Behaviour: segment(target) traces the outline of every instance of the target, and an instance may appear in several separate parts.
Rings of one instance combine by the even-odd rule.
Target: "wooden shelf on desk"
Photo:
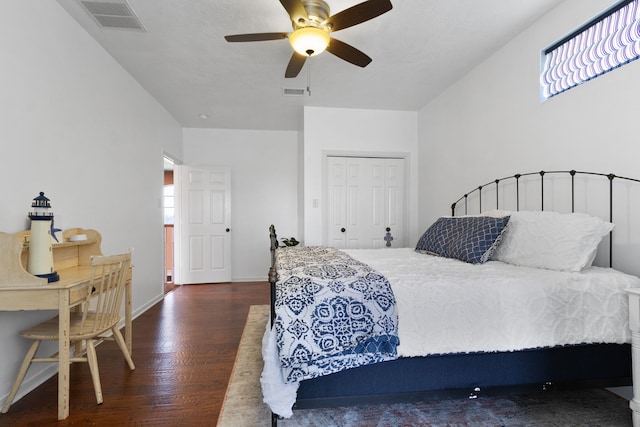
[[[76,268],[90,265],[90,257],[96,255],[102,255],[101,248],[101,234],[95,230],[78,228],[72,228],[62,232],[62,242],[52,244],[54,270],[60,274],[61,271],[72,271]],[[0,241],[0,286],[23,285],[38,285],[43,284],[43,279],[32,275],[27,272],[29,249],[23,242],[30,241],[30,230],[26,230],[13,235],[2,233]],[[79,241],[68,241],[71,235],[85,234],[88,239]]]
[[[87,239],[88,240],[76,241],[72,241],[56,243],[52,243],[52,247],[55,251],[56,248],[73,247],[85,245],[91,245],[96,243],[96,241]],[[28,251],[29,250],[29,246],[23,244],[22,250],[24,251]]]

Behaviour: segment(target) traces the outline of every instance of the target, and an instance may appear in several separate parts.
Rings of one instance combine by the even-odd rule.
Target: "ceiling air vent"
[[[285,88],[283,88],[283,95],[288,96],[303,96],[305,91],[305,89]]]
[[[123,0],[113,2],[103,1],[99,1],[79,0],[82,5],[98,24],[101,28],[120,29],[128,29],[146,31],[146,29],[129,4]]]

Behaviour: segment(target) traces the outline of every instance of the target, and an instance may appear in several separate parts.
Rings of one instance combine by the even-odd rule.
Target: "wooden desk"
[[[54,245],[54,265],[61,279],[57,282],[49,283],[44,279],[33,276],[25,270],[27,250],[23,248],[24,237],[29,235],[27,231],[13,235],[0,232],[0,311],[57,310],[59,315],[59,333],[61,338],[59,342],[58,385],[58,419],[63,420],[69,416],[69,403],[70,343],[69,339],[70,313],[74,306],[78,305],[89,291],[90,266],[88,261],[92,255],[102,255],[100,248],[101,236],[96,230],[71,229],[63,232],[64,242]],[[128,278],[125,295],[125,340],[130,353],[132,340],[132,301],[131,278]],[[80,242],[67,242],[69,236],[74,234],[87,234],[88,240]]]

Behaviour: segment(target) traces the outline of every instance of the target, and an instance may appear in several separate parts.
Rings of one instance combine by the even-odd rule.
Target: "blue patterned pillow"
[[[452,218],[441,217],[428,228],[419,240],[416,247],[416,251],[423,252],[439,256],[446,256],[446,249],[451,229],[453,225]]]
[[[488,260],[496,246],[509,220],[509,216],[498,218],[478,216],[474,217],[443,217],[438,219],[421,237],[416,247],[417,251],[429,253],[444,257],[453,258],[470,263],[483,263]]]

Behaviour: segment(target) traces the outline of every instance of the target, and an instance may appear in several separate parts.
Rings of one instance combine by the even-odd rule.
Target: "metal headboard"
[[[640,179],[630,178],[611,174],[570,170],[567,171],[544,171],[524,173],[497,179],[477,187],[462,196],[451,205],[452,216],[456,216],[456,209],[462,200],[464,203],[464,215],[468,214],[469,200],[469,196],[473,195],[477,192],[479,207],[479,211],[483,210],[482,199],[482,194],[483,190],[492,189],[495,193],[496,199],[495,208],[500,210],[500,195],[499,191],[501,183],[515,181],[515,191],[516,211],[520,211],[520,179],[524,177],[539,175],[541,193],[540,210],[544,210],[545,194],[544,189],[545,179],[545,175],[553,174],[570,176],[571,195],[571,212],[575,212],[575,175],[586,175],[604,177],[608,179],[609,183],[609,221],[613,223],[613,183],[614,179],[636,182],[640,182]],[[609,266],[612,267],[613,261],[613,243],[611,238],[612,234],[611,231],[609,242]]]
[[[275,303],[274,305],[276,294],[276,284],[278,277],[276,266],[276,251],[279,246],[275,227],[272,223],[269,228],[270,236],[270,243],[271,265],[268,272],[268,281],[270,282],[271,304],[271,311],[270,315],[271,325],[275,324],[274,323],[275,317]]]

